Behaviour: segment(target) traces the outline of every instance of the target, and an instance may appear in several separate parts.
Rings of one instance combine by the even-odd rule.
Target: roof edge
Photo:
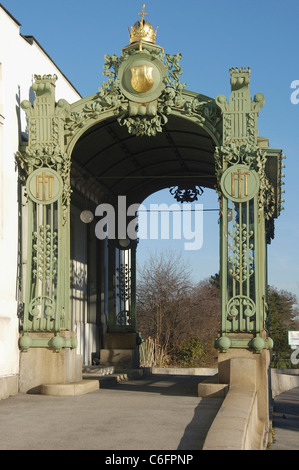
[[[21,26],[21,22],[20,24],[18,20],[16,20],[16,18],[3,6],[4,5],[0,3],[0,7],[14,22],[19,26]]]
[[[82,96],[76,88],[63,72],[61,70],[53,60],[50,56],[36,39],[33,35],[24,35],[20,34],[21,37],[25,40],[31,45],[32,45],[35,43],[48,58],[54,65],[67,82],[68,82],[77,94],[82,98]]]
[[[67,81],[80,98],[82,98],[81,94],[67,77],[61,70],[50,56],[36,39],[33,35],[24,35],[20,33],[19,33],[21,37],[25,40],[31,45],[36,44],[40,49],[48,58],[53,64],[66,81]],[[22,26],[6,8],[0,3],[0,8],[15,22],[18,27]]]

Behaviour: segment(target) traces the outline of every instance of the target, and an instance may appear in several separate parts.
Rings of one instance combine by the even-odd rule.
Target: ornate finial
[[[55,83],[58,78],[56,74],[52,75],[48,74],[49,75],[34,75],[35,82],[33,83],[32,88],[33,90],[36,94],[36,96],[46,95],[50,96],[54,96],[54,93]]]
[[[135,43],[139,43],[143,41],[148,43],[155,44],[156,40],[156,36],[157,30],[155,32],[152,25],[147,21],[145,21],[144,17],[149,15],[145,11],[145,3],[142,7],[142,12],[137,14],[142,18],[138,21],[131,27],[131,32],[129,29],[130,44]]]
[[[232,90],[241,88],[245,86],[249,87],[248,86],[250,81],[250,77],[251,71],[250,67],[243,67],[237,68],[239,67],[234,67],[229,70],[231,77],[230,83],[231,81]]]
[[[144,23],[144,16],[148,16],[148,13],[145,13],[145,4],[143,4],[142,9],[142,13],[137,14],[140,16],[142,16],[141,21],[142,19]]]

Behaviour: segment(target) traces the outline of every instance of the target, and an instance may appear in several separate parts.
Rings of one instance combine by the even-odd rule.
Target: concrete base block
[[[232,349],[219,355],[218,368],[218,384],[228,384],[228,390],[222,405],[209,431],[202,450],[264,450],[271,438],[271,424],[269,418],[269,374],[270,354],[268,350],[262,350],[259,355],[248,350]]]
[[[18,393],[18,376],[16,375],[10,375],[12,376],[8,376],[0,377],[0,400],[5,399],[11,396],[17,395]]]
[[[63,384],[44,384],[40,386],[40,392],[42,395],[61,396],[69,396],[82,395],[99,389],[99,380],[84,380],[82,381],[73,383]]]
[[[204,381],[204,382],[198,384],[198,395],[199,397],[220,398],[225,398],[228,392],[229,386],[224,384],[213,383],[209,383]]]
[[[238,387],[248,389],[255,389],[256,385],[256,361],[261,357],[257,355],[253,356],[252,352],[244,351],[234,350],[219,356],[218,368],[219,378],[219,383],[226,383]]]
[[[48,348],[31,348],[26,352],[20,352],[20,359],[19,392],[24,393],[40,393],[40,385],[45,384],[69,383],[82,381],[82,356],[77,355],[74,349],[64,348],[57,352]]]

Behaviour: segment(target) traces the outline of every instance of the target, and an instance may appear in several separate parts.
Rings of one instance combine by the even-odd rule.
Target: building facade
[[[16,156],[19,149],[20,142],[28,140],[28,124],[26,116],[20,105],[22,100],[34,100],[34,94],[32,88],[35,74],[53,74],[58,76],[56,91],[58,98],[63,97],[72,102],[77,101],[81,96],[63,74],[39,44],[33,36],[23,36],[20,32],[20,24],[4,7],[0,6],[0,176],[0,346],[0,399],[18,391],[19,359],[19,347],[18,347],[20,312],[22,305],[21,290],[22,270],[26,261],[26,254],[21,259],[21,220],[19,216],[24,201],[20,188],[16,163]],[[26,226],[23,229],[26,234]]]

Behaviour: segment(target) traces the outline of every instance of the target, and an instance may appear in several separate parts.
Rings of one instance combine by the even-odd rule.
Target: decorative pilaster
[[[266,247],[265,220],[271,217],[274,205],[273,190],[267,178],[265,170],[266,156],[258,146],[257,139],[257,119],[259,111],[264,104],[264,96],[260,94],[255,95],[252,101],[249,89],[250,68],[230,69],[231,80],[231,94],[228,102],[222,94],[214,100],[221,110],[223,121],[222,146],[216,149],[215,157],[218,182],[217,188],[220,198],[221,248],[221,328],[220,337],[216,341],[216,347],[225,352],[230,347],[251,348],[257,352],[265,348],[270,348],[272,344],[265,331],[266,315]]]
[[[64,100],[55,103],[55,84],[57,76],[45,75],[36,77],[32,88],[35,92],[36,96],[33,106],[28,100],[22,102],[21,106],[25,111],[28,119],[29,139],[28,144],[18,153],[17,158],[21,177],[25,187],[25,193],[28,205],[28,237],[26,253],[26,281],[23,296],[24,306],[23,335],[20,339],[20,348],[26,351],[31,346],[46,347],[52,347],[58,351],[63,347],[75,347],[76,340],[63,332],[70,329],[69,302],[69,264],[69,223],[70,183],[70,158],[64,151],[64,121],[69,109],[69,104]]]

